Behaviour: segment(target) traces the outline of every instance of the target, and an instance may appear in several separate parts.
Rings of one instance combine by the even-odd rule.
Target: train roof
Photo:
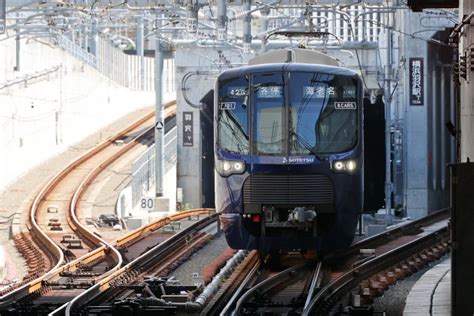
[[[314,72],[338,75],[347,76],[359,76],[358,73],[350,69],[339,67],[320,64],[297,63],[291,62],[289,63],[273,63],[245,66],[227,70],[219,75],[219,79],[223,79],[242,76],[254,73],[269,72],[292,71],[310,72]]]
[[[285,49],[280,49],[260,54],[249,60],[249,65],[265,64],[274,63],[286,63],[290,62],[312,64],[319,64],[333,66],[341,66],[338,60],[321,52],[309,49],[295,48],[287,48]]]
[[[358,76],[358,73],[349,69],[340,67],[337,60],[327,55],[317,51],[307,49],[294,48],[290,49],[281,49],[265,53],[257,56],[249,60],[249,65],[229,70],[223,73],[218,77],[221,79],[232,77],[236,77],[253,73],[266,72],[291,71],[298,71],[315,72],[349,76]]]

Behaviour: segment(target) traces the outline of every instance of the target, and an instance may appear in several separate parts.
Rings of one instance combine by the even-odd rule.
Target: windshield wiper
[[[318,160],[322,161],[322,159],[314,150],[311,146],[302,141],[297,133],[292,129],[290,129],[290,136],[295,136],[295,138],[294,138],[296,142],[310,152],[310,154],[314,155]]]

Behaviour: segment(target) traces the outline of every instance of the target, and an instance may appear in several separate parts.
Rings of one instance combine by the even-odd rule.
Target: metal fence
[[[57,45],[70,55],[84,62],[93,67],[96,67],[97,63],[96,57],[92,54],[88,52],[65,36],[63,35],[57,35]]]
[[[134,208],[138,205],[140,198],[154,188],[155,182],[155,145],[153,144],[132,163],[132,207]],[[165,168],[165,175],[174,166],[176,165],[177,159],[177,127],[173,127],[165,136],[165,146],[164,150]]]
[[[384,15],[383,7],[357,5],[359,6],[352,6],[348,9],[341,10],[337,7],[312,9],[311,18],[312,27],[315,31],[326,32],[332,35],[327,39],[343,42],[365,41],[374,42],[378,42],[378,37],[384,25],[382,19]],[[269,29],[278,29],[295,24],[295,18],[289,18],[302,15],[301,9],[285,9],[284,11],[289,17],[281,19],[274,19],[269,22]],[[272,9],[271,14],[275,16],[279,16],[279,10]]]
[[[122,50],[111,45],[108,40],[101,38],[98,39],[97,57],[87,51],[67,37],[63,35],[58,35],[57,40],[57,44],[70,55],[97,69],[101,73],[119,84],[132,90],[151,91],[155,91],[154,72],[154,58],[125,54]],[[163,78],[163,93],[169,93],[175,91],[175,64],[174,59],[167,59],[164,61]]]
[[[154,91],[155,89],[154,58],[131,55],[127,55],[120,49],[112,46],[107,40],[100,38],[98,43],[97,64],[97,69],[103,74],[122,85],[133,90]],[[164,93],[174,91],[174,60],[166,59],[164,63],[163,75],[165,79],[164,82]]]

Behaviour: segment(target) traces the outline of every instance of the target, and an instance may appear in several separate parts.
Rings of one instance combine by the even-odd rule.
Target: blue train
[[[214,124],[215,204],[228,244],[234,249],[256,249],[265,251],[298,249],[303,250],[313,249],[329,251],[346,247],[351,243],[364,202],[364,144],[363,121],[363,87],[359,75],[351,70],[339,67],[334,59],[311,50],[297,49],[293,50],[279,50],[261,55],[250,61],[249,66],[232,69],[224,72],[217,78],[214,94]]]

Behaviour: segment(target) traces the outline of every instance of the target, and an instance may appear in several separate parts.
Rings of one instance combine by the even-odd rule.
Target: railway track
[[[15,238],[20,251],[26,256],[33,256],[28,259],[29,275],[15,288],[9,288],[1,293],[0,308],[11,306],[12,302],[19,313],[27,313],[33,309],[39,313],[46,313],[67,302],[93,284],[101,277],[104,277],[121,267],[122,257],[118,250],[101,238],[98,234],[90,232],[78,218],[77,213],[82,197],[98,174],[122,155],[131,149],[143,138],[147,138],[153,129],[154,113],[150,112],[126,128],[78,158],[51,179],[43,188],[34,200],[31,207],[27,227],[29,231]],[[170,118],[175,115],[174,102],[167,104],[165,112]],[[114,146],[118,142],[126,144],[122,146]]]
[[[196,287],[190,286],[169,286],[165,279],[161,279],[160,275],[167,275],[195,251],[204,245],[212,236],[206,230],[217,221],[217,215],[210,209],[197,210],[175,214],[173,220],[182,219],[191,215],[209,215],[169,238],[158,238],[152,233],[141,239],[148,244],[144,252],[137,251],[127,240],[134,237],[130,236],[118,242],[118,248],[127,251],[126,256],[129,262],[120,269],[100,281],[95,285],[77,297],[63,310],[58,310],[52,315],[59,315],[64,311],[66,315],[89,315],[94,314],[109,315],[120,315],[123,310],[131,308],[136,305],[137,311],[145,312],[145,307],[151,305],[147,312],[186,310],[199,310],[200,306],[195,303],[187,302],[188,295],[180,295],[180,291],[197,291]],[[137,292],[146,294],[147,300],[136,296]],[[166,298],[175,300],[174,304],[167,303]],[[155,295],[154,291],[162,291]],[[113,304],[108,303],[115,300]]]
[[[268,262],[261,266],[255,263],[243,270],[246,276],[233,276],[239,278],[240,286],[229,290],[234,292],[223,294],[226,299],[215,299],[218,309],[208,305],[207,310],[215,312],[220,311],[220,315],[244,315],[270,313],[277,314],[329,315],[337,302],[347,305],[353,305],[353,309],[362,309],[376,296],[382,294],[384,289],[397,280],[417,271],[431,261],[438,259],[447,252],[449,210],[446,209],[353,244],[349,249],[342,252],[329,255],[321,261],[309,260],[295,255],[292,264],[280,264],[280,270]],[[222,301],[229,301],[222,309]]]

